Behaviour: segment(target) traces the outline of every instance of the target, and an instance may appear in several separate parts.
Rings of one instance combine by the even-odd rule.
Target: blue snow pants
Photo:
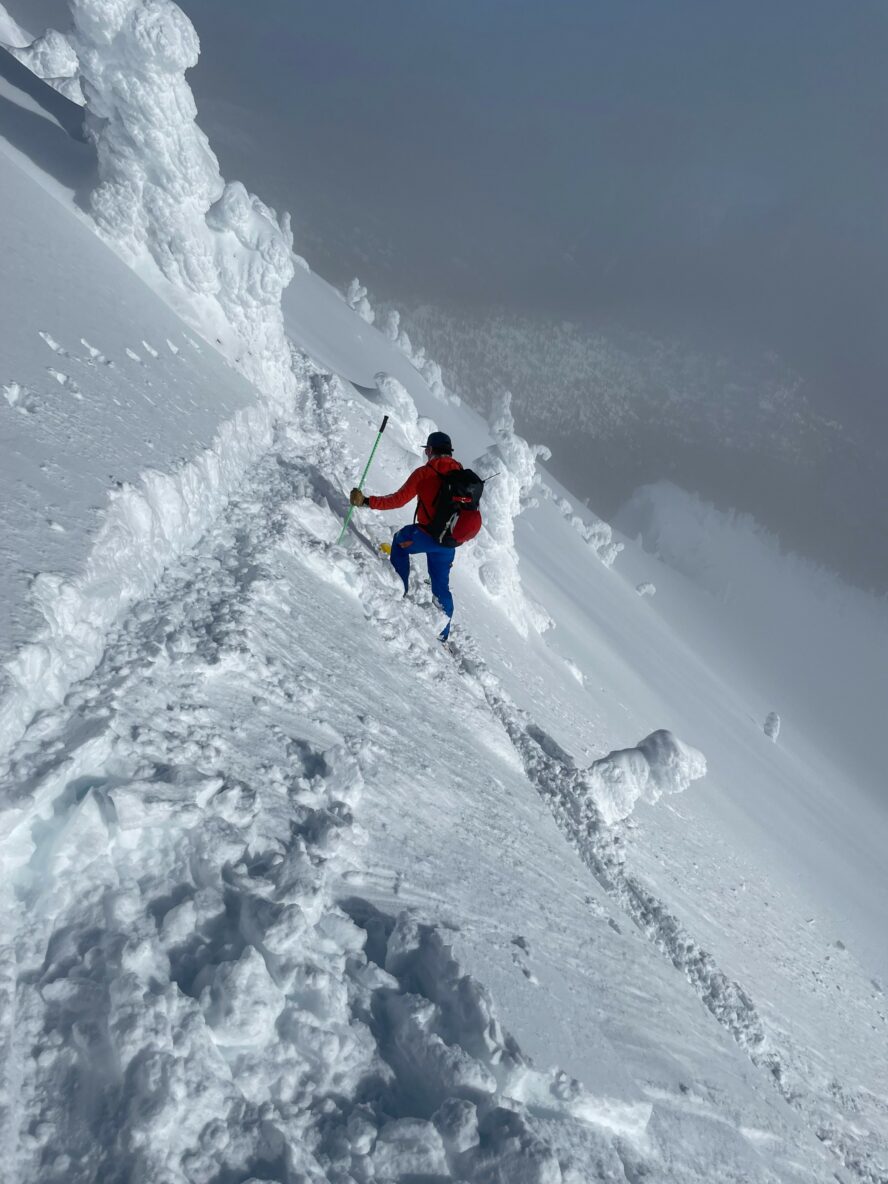
[[[425,554],[433,594],[448,618],[452,617],[454,609],[453,600],[449,585],[450,570],[455,556],[455,548],[440,544],[417,524],[411,524],[396,532],[393,539],[391,554],[391,563],[402,580],[406,593],[409,583],[411,554]],[[449,631],[449,621],[441,636],[445,638]]]

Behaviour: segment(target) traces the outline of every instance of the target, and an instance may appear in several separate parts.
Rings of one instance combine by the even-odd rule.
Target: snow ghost
[[[525,509],[535,504],[532,493],[539,480],[537,468],[538,458],[549,459],[549,449],[541,445],[530,445],[516,433],[511,408],[511,393],[506,391],[496,400],[491,419],[491,430],[495,442],[470,466],[486,481],[481,508],[485,525],[471,552],[481,583],[490,596],[500,601],[516,627],[526,636],[529,625],[542,632],[552,624],[548,615],[524,594],[518,570],[518,558],[514,542],[514,519]]]

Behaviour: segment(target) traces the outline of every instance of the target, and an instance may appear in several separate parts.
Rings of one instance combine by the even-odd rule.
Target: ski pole
[[[385,415],[379,430],[368,460],[360,479],[356,488],[361,490],[373,460],[389,417]],[[337,541],[337,545],[341,543],[346,534],[355,506],[350,506],[341,531]]]

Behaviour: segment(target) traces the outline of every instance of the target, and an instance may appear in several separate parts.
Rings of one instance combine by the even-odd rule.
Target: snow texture
[[[15,44],[6,46],[10,53],[24,66],[74,103],[84,106],[84,98],[79,79],[79,65],[76,53],[68,37],[53,28],[28,43],[13,33]]]
[[[274,411],[211,349],[202,354],[182,337],[182,323],[73,215],[12,166],[5,154],[0,160],[5,215],[0,235],[5,264],[0,310],[5,321],[18,327],[4,347],[2,415],[10,514],[4,528],[2,590],[6,610],[0,634],[0,760],[32,713],[57,703],[73,679],[84,677],[101,655],[107,629],[134,599],[146,595],[171,560],[194,544],[224,505],[248,465],[270,444]],[[176,335],[184,349],[135,364],[127,342]]]

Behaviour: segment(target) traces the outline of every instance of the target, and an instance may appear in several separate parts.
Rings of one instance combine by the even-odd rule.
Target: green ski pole
[[[375,441],[366,465],[356,488],[361,489],[368,473],[389,418],[388,415],[385,415]],[[341,531],[337,541],[337,545],[341,543],[346,534],[355,506],[350,506]]]

